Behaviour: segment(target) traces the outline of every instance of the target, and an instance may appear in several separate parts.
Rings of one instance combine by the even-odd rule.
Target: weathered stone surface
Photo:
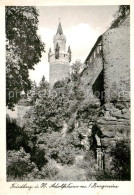
[[[125,108],[123,109],[122,110],[122,114],[128,113],[129,111],[129,110]]]
[[[102,146],[105,146],[107,149],[108,151],[108,146],[110,149],[110,147],[115,145],[116,144],[116,140],[112,138],[104,137],[102,140],[101,138]]]
[[[127,136],[127,132],[126,129],[123,128],[119,129],[119,127],[116,131],[116,136],[119,137],[125,138]]]
[[[107,111],[111,111],[109,110],[113,109],[113,104],[111,103],[107,103],[104,105],[104,109]]]
[[[112,117],[105,117],[105,120],[109,122],[118,120],[116,118],[111,116]]]
[[[104,70],[105,68],[104,77],[104,82],[106,95],[105,96],[107,102],[110,102],[111,100],[130,101],[130,97],[128,93],[127,94],[122,96],[122,92],[128,92],[130,91],[130,30],[129,25],[130,21],[130,17],[128,16],[121,24],[118,28],[110,29],[104,33],[103,38],[103,44],[104,64]],[[110,92],[111,91],[114,93],[113,98]],[[128,26],[125,25],[128,24]]]
[[[100,57],[96,57],[93,62],[89,65],[87,69],[85,69],[82,73],[81,82],[85,87],[86,91],[88,87],[89,88],[90,85],[91,87],[94,83],[96,79],[99,75],[103,68],[103,60],[102,56],[98,56]]]
[[[119,110],[113,111],[112,109],[111,114],[112,116],[118,118],[122,118],[122,115],[121,110]]]
[[[115,135],[115,130],[103,130],[103,135],[107,136],[111,138],[113,138]]]
[[[104,124],[105,125],[116,125],[116,120],[117,122],[116,118],[112,117],[103,117],[97,120],[97,122],[98,125]]]
[[[116,108],[117,108],[121,110],[126,108],[125,105],[119,102],[117,103],[116,104]]]
[[[130,119],[130,113],[128,112],[122,115],[123,120],[124,119]]]
[[[105,111],[104,114],[105,117],[110,117],[110,111]]]
[[[61,80],[68,76],[69,68],[69,62],[64,63],[61,61],[60,63],[58,60],[56,64],[56,62],[54,63],[50,63],[50,76],[49,74],[50,80],[50,84],[53,85],[56,81]]]
[[[130,121],[129,120],[119,119],[118,118],[117,125],[123,125],[126,126],[124,125],[129,126],[130,125]]]

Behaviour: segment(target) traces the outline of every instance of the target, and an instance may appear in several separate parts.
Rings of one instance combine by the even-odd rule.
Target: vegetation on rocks
[[[118,27],[120,23],[125,17],[126,15],[130,13],[130,5],[120,5],[119,8],[114,15],[114,19],[115,18],[112,23],[110,27],[111,29],[114,28]]]

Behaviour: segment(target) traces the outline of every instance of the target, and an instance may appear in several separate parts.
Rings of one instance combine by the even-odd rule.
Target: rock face
[[[125,138],[130,139],[130,79],[130,18],[129,13],[120,23],[117,27],[108,30],[101,36],[98,39],[88,56],[85,62],[87,67],[81,72],[81,81],[80,88],[84,88],[86,93],[87,108],[83,111],[80,112],[79,120],[80,120],[79,124],[83,122],[84,124],[87,123],[87,130],[90,125],[91,132],[89,136],[90,140],[90,148],[95,150],[96,154],[97,163],[100,169],[108,168],[110,163],[109,150],[115,145],[117,140]],[[96,109],[95,104],[97,103],[98,107]]]
[[[123,113],[122,109],[116,108],[115,105],[114,105],[110,103],[109,105],[109,109],[107,106],[107,111],[104,111],[104,116],[98,119],[97,124],[101,131],[103,135],[100,139],[101,139],[102,148],[105,148],[105,166],[107,169],[109,165],[109,161],[106,159],[109,159],[109,154],[108,154],[110,149],[116,144],[116,141],[125,138],[130,139],[130,114],[129,109],[126,108],[125,110],[125,114]],[[106,113],[109,112],[109,117],[105,116],[105,112]]]

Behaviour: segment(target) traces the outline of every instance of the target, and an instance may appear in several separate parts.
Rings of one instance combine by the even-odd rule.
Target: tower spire
[[[59,35],[63,34],[62,25],[61,27],[61,22],[59,20],[58,30],[57,28],[57,33],[55,34],[61,34]]]

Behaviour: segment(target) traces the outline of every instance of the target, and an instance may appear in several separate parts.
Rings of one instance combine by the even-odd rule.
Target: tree
[[[27,95],[27,102],[31,105],[33,106],[35,103],[38,97],[38,89],[37,85],[35,81],[34,81],[32,82],[31,83],[31,88],[28,92]]]
[[[49,84],[46,80],[44,76],[44,74],[39,84],[38,91],[38,98],[45,97],[43,96],[48,96],[49,90]]]
[[[78,146],[81,144],[77,142],[78,138],[76,139],[77,135],[72,136],[67,132],[66,137],[62,137],[63,133],[63,129],[64,123],[70,118],[68,110],[70,98],[70,88],[71,83],[67,83],[67,81],[57,81],[51,91],[48,84],[43,77],[39,84],[38,89],[38,96],[37,100],[25,116],[26,122],[25,127],[25,131],[30,139],[28,144],[31,148],[31,153],[30,151],[32,161],[37,165],[40,170],[43,165],[41,161],[41,158],[44,163],[46,158],[49,162],[50,157],[54,159],[58,162],[65,164],[69,164],[74,163],[75,155],[79,149]],[[35,160],[35,154],[38,151],[43,156],[41,157],[38,156]],[[39,162],[36,161],[40,158]],[[74,143],[74,139],[77,141]],[[44,151],[44,154],[41,152]],[[76,102],[77,104],[77,99]]]
[[[82,64],[80,60],[76,60],[75,63],[74,62],[71,66],[71,72],[75,74],[78,74],[80,70],[80,69],[82,66]]]
[[[7,6],[6,9],[6,84],[7,88],[6,93],[6,100],[7,106],[9,109],[13,109],[14,105],[17,103],[20,98],[20,94],[24,89],[25,93],[28,89],[30,89],[31,84],[29,78],[29,69],[34,69],[34,65],[38,63],[39,62],[41,57],[44,50],[44,44],[42,43],[40,38],[37,33],[38,27],[38,13],[36,8],[32,6],[31,7],[25,6],[19,6],[21,7],[13,6]]]
[[[66,85],[64,90],[64,86],[60,88],[58,87],[51,91],[49,90],[49,86],[44,77],[43,77],[39,85],[38,90],[38,96],[37,100],[34,105],[34,107],[32,107],[26,115],[25,118],[27,122],[25,126],[26,126],[26,130],[29,132],[33,132],[33,134],[37,134],[41,132],[46,132],[49,130],[47,129],[52,129],[54,131],[60,131],[58,130],[62,128],[64,117],[65,119],[66,112],[68,105],[68,100],[65,95],[67,92]]]
[[[123,16],[124,16],[128,13],[130,12],[130,5],[120,5],[119,7],[119,11],[122,15]]]

